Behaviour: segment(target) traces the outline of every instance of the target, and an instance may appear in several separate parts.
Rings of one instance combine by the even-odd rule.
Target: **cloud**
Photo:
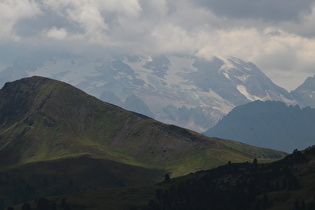
[[[32,18],[42,13],[40,9],[34,0],[4,0],[0,2],[0,22],[1,28],[0,33],[0,37],[11,38],[15,40],[19,40],[19,37],[15,35],[14,31],[12,30],[14,25],[19,21],[19,20],[24,19]]]
[[[305,75],[314,71],[315,33],[315,9],[314,0],[225,0],[219,1],[213,0],[89,0],[1,0],[0,5],[0,23],[3,29],[0,33],[0,52],[6,52],[11,45],[10,53],[14,56],[14,49],[18,55],[32,51],[65,51],[82,55],[110,52],[153,54],[166,53],[184,53],[195,54],[209,59],[213,56],[234,56],[257,64],[267,75],[271,75],[278,80],[280,85],[285,83],[275,75]],[[294,85],[285,84],[288,89],[293,89]]]
[[[301,15],[299,21],[284,21],[284,22],[280,24],[280,27],[289,32],[291,32],[302,36],[311,37],[315,38],[315,26],[314,28],[315,22],[315,7],[314,3],[312,8],[311,6],[311,11],[312,12]]]
[[[243,18],[272,20],[276,21],[293,20],[297,20],[301,14],[305,13],[309,13],[311,6],[314,2],[313,0],[236,0],[219,0],[221,1],[213,0],[196,0],[195,3],[200,6],[207,7],[216,14],[220,16],[225,16],[235,18]]]
[[[60,40],[61,40],[65,39],[67,35],[67,31],[63,28],[59,28],[61,29],[54,27],[52,28],[45,33],[45,35],[49,38]]]

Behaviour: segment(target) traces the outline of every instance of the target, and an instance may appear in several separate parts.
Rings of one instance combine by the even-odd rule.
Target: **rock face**
[[[210,61],[191,56],[181,55],[139,56],[134,55],[98,58],[87,58],[64,56],[50,57],[39,56],[36,62],[29,59],[19,60],[12,66],[0,72],[1,83],[22,77],[35,75],[49,77],[67,82],[99,98],[104,101],[112,103],[128,110],[134,111],[154,118],[165,123],[173,124],[200,132],[205,131],[216,124],[221,118],[235,107],[256,100],[276,100],[292,104],[296,103],[291,95],[285,90],[277,86],[254,65],[234,57],[224,58],[214,58]]]

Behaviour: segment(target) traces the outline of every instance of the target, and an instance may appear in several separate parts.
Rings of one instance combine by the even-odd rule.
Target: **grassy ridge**
[[[33,162],[78,156],[85,154],[98,158],[108,159],[119,162],[156,169],[167,169],[176,176],[202,169],[213,167],[229,161],[247,161],[259,156],[268,158],[271,151],[239,144],[231,141],[225,141],[206,137],[178,127],[159,123],[149,118],[124,110],[112,105],[102,102],[67,84],[53,80],[39,77],[33,77],[7,84],[1,91],[1,110],[12,112],[12,106],[16,111],[14,116],[3,114],[2,127],[0,131],[2,149],[0,154],[6,154],[6,159],[11,159],[1,164],[8,163],[18,165]],[[279,158],[284,156],[284,153],[273,151],[273,157]],[[248,151],[243,148],[247,147]]]
[[[204,170],[225,164],[229,161],[236,162],[252,161],[255,157],[273,160],[286,156],[286,153],[254,147],[227,140],[206,137],[202,135],[176,126],[163,124],[142,115],[124,110],[116,106],[101,101],[65,83],[41,77],[32,77],[6,84],[0,91],[0,176],[4,178],[4,184],[0,190],[0,196],[9,195],[7,203],[16,203],[15,201],[22,201],[23,193],[17,198],[14,197],[15,191],[21,189],[8,183],[20,183],[22,189],[27,188],[27,184],[38,189],[29,200],[41,194],[44,189],[45,195],[49,195],[69,193],[74,191],[56,189],[56,186],[67,185],[70,176],[77,186],[71,190],[80,191],[93,187],[99,182],[101,187],[121,187],[122,183],[126,186],[154,183],[163,179],[164,173],[170,173],[173,178],[200,170]],[[64,176],[57,184],[49,186],[43,185],[44,179],[49,180],[59,176],[59,169],[68,166]],[[89,160],[80,159],[87,156]],[[98,177],[94,183],[94,176]],[[7,179],[7,173],[11,178]]]

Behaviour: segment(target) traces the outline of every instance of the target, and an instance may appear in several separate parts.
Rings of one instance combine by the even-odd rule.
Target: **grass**
[[[110,168],[103,167],[103,173],[107,180],[111,180],[117,184],[121,178],[129,186],[135,183],[148,183],[162,178],[164,172],[171,173],[173,178],[201,170],[205,170],[225,164],[229,161],[234,162],[252,161],[256,157],[281,157],[285,155],[281,152],[258,148],[235,142],[207,137],[175,126],[164,124],[100,101],[67,84],[41,78],[31,78],[21,83],[11,83],[15,91],[7,93],[6,102],[8,106],[17,104],[15,99],[21,97],[25,102],[22,107],[16,107],[16,115],[10,116],[13,120],[1,128],[0,133],[1,138],[0,165],[2,174],[10,172],[16,180],[21,173],[34,187],[41,187],[36,181],[42,180],[47,176],[50,181],[54,176],[62,177],[56,168],[61,168],[67,172],[66,176],[71,177],[77,183],[83,183],[79,188],[89,188],[86,180],[90,180],[89,176],[98,176],[97,166],[97,162],[105,163],[112,163]],[[63,179],[55,186],[61,188],[63,184],[67,185],[68,179]],[[92,162],[79,162],[81,156],[91,158]],[[100,177],[94,181],[102,182],[105,187],[113,187],[104,183]],[[46,194],[52,193],[51,188]],[[29,123],[30,119],[34,123]],[[64,192],[73,192],[70,190]]]
[[[177,176],[203,169],[208,169],[228,162],[251,161],[257,155],[267,157],[272,153],[268,150],[261,149],[230,141],[208,138],[197,133],[174,126],[166,125],[124,110],[112,105],[102,102],[67,84],[52,80],[34,77],[24,80],[23,85],[18,82],[14,83],[16,89],[23,88],[23,93],[20,97],[24,98],[28,107],[24,107],[27,113],[16,118],[17,123],[9,126],[0,131],[0,135],[6,136],[0,141],[7,141],[8,154],[15,153],[19,154],[18,160],[14,165],[20,165],[26,163],[76,156],[83,154],[89,154],[94,157],[107,159],[132,165],[158,169],[168,170]],[[31,118],[35,123],[29,125],[24,122]],[[281,154],[279,151],[273,154]],[[10,146],[10,142],[15,144]]]
[[[135,186],[153,184],[162,181],[166,172],[161,170],[153,170],[124,164],[116,162],[110,160],[98,159],[93,158],[85,154],[84,156],[39,162],[30,163],[0,171],[0,197],[5,201],[7,205],[11,205],[15,202],[21,202],[44,196],[66,194],[78,192],[94,191],[95,189],[106,188],[112,188],[128,186]],[[27,194],[26,195],[27,189],[35,189]]]
[[[96,190],[85,193],[79,193],[70,195],[51,197],[47,198],[51,201],[54,201],[60,208],[63,199],[65,199],[66,203],[70,203],[72,208],[80,210],[80,209],[103,210],[105,209],[110,210],[139,208],[143,208],[147,205],[149,200],[153,199],[155,196],[155,188],[151,186],[142,186],[144,187],[130,188],[108,189]],[[33,209],[36,207],[36,202],[32,201],[28,203],[30,203]],[[21,209],[23,205],[15,206],[15,209]]]

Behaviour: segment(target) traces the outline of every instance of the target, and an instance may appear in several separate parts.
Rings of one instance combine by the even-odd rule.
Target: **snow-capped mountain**
[[[129,55],[127,56],[114,56],[98,58],[87,58],[70,56],[40,57],[34,63],[28,59],[19,60],[10,67],[0,72],[1,83],[18,79],[22,77],[35,75],[48,77],[67,82],[103,100],[133,111],[149,116],[163,122],[173,124],[201,132],[211,127],[234,107],[255,100],[275,100],[293,104],[297,103],[286,90],[277,86],[253,64],[234,57],[224,58],[214,58],[210,61],[193,56],[175,55],[145,56]]]

